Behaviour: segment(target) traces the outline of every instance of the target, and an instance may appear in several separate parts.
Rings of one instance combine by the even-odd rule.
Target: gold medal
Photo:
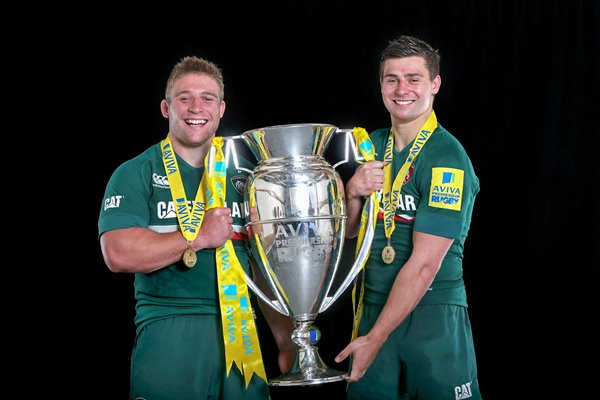
[[[196,252],[191,248],[187,248],[183,255],[183,261],[186,267],[190,268],[194,267],[197,261],[197,257]]]
[[[383,248],[382,254],[382,258],[383,260],[386,264],[390,264],[393,263],[396,254],[394,248],[389,244]]]

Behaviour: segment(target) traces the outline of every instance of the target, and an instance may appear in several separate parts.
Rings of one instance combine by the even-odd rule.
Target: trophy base
[[[294,336],[297,343],[301,345],[297,351],[293,366],[288,372],[276,378],[269,381],[269,385],[274,386],[298,386],[315,385],[344,380],[348,373],[330,368],[323,362],[316,347],[312,345],[309,341],[301,342],[301,338],[310,336],[300,334],[305,331],[313,331],[316,342],[320,335],[317,328],[311,325],[311,322],[299,322]]]
[[[269,381],[269,385],[274,386],[297,386],[316,385],[344,380],[347,373],[342,371],[328,368],[319,368],[309,372],[297,371],[293,370],[276,378]]]

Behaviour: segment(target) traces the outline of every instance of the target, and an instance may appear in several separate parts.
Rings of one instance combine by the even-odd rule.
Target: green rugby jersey
[[[99,235],[109,230],[131,227],[144,227],[159,232],[172,232],[180,230],[161,153],[160,143],[157,143],[136,157],[125,162],[116,169],[108,182],[99,218]],[[136,303],[136,314],[135,321],[138,332],[148,323],[154,320],[182,314],[219,314],[215,254],[215,249],[203,249],[197,252],[198,261],[194,268],[186,268],[181,261],[151,273],[136,273],[134,286]],[[254,165],[247,160],[239,157],[239,170],[230,161],[227,173],[226,206],[232,209],[234,235],[232,239],[241,265],[248,273],[249,265],[244,241],[247,239],[244,224],[246,209],[243,202],[243,193],[245,182]],[[177,155],[177,161],[188,201],[193,201],[205,168],[192,167]]]
[[[439,124],[418,155],[409,170],[402,186],[398,204],[394,216],[395,228],[390,241],[396,252],[396,257],[392,265],[383,262],[381,253],[388,240],[385,238],[383,209],[381,204],[372,246],[365,272],[365,300],[378,304],[384,304],[400,269],[412,253],[412,238],[413,230],[454,239],[431,286],[419,304],[450,304],[467,305],[462,270],[463,247],[469,230],[475,197],[479,190],[479,181],[464,148],[455,137]],[[383,159],[390,128],[376,130],[369,135],[375,147],[377,161]],[[399,153],[394,148],[392,176],[395,178],[408,156],[412,141]]]

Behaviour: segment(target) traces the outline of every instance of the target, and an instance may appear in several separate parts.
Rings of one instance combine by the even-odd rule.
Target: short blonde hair
[[[169,103],[171,100],[171,91],[176,80],[189,73],[203,74],[208,76],[216,82],[219,88],[220,101],[224,99],[224,82],[221,70],[216,64],[205,59],[194,56],[186,56],[179,61],[173,68],[167,81],[165,93],[165,98]]]

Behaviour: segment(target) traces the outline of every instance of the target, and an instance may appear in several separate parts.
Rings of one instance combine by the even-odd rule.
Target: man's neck
[[[173,149],[177,155],[185,161],[191,166],[198,168],[203,166],[205,158],[210,148],[210,140],[209,140],[202,144],[197,146],[190,146],[172,138],[171,138]]]
[[[402,151],[408,144],[414,140],[431,114],[432,110],[430,110],[423,114],[416,119],[409,121],[399,121],[401,120],[392,121],[392,129],[394,136],[394,146],[397,151]]]

